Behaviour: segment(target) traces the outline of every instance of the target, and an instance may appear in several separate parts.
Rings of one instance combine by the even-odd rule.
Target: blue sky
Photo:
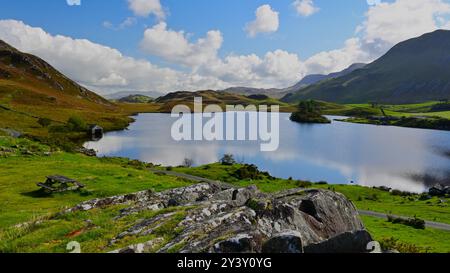
[[[301,16],[296,12],[291,0],[190,0],[163,0],[162,4],[168,14],[166,21],[172,29],[185,31],[192,34],[193,39],[203,36],[208,30],[217,29],[221,31],[225,39],[221,54],[226,54],[231,52],[243,54],[255,53],[260,55],[266,52],[280,48],[293,52],[304,58],[311,56],[315,53],[340,47],[346,39],[354,34],[356,27],[364,20],[364,14],[370,6],[363,0],[345,0],[341,1],[319,0],[314,4],[320,8],[320,12],[307,18]],[[141,56],[138,45],[145,27],[158,23],[154,15],[146,18],[138,18],[138,22],[133,26],[120,30],[112,30],[104,27],[103,23],[107,21],[118,25],[127,18],[135,15],[129,10],[127,2],[123,0],[82,0],[80,6],[68,6],[65,0],[30,1],[26,0],[4,1],[0,13],[0,18],[21,20],[30,25],[41,27],[52,34],[59,34],[79,38],[84,38],[116,48],[128,55],[135,56]],[[280,26],[277,33],[259,35],[255,38],[249,38],[244,30],[246,23],[254,19],[254,11],[263,4],[269,4],[272,8],[280,13]]]
[[[0,37],[20,49],[40,56],[82,84],[101,92],[108,90],[149,89],[166,92],[172,89],[192,89],[219,88],[237,85],[260,87],[282,87],[294,83],[307,74],[335,72],[355,62],[368,62],[378,57],[396,43],[438,28],[447,28],[450,7],[446,0],[263,0],[81,0],[80,5],[69,5],[67,0],[30,1],[26,0],[3,1],[0,11]],[[119,60],[130,56],[134,62],[131,66],[137,69],[143,65],[140,61],[147,61],[147,71],[124,71],[106,67],[106,61],[98,64],[85,62],[77,64],[75,58],[70,65],[77,65],[79,70],[64,62],[61,52],[66,52],[68,45],[77,49],[81,59],[83,51],[88,55],[90,50],[101,50],[97,46],[106,46],[120,52],[123,56],[110,56]],[[161,83],[145,84],[143,79],[131,79],[126,73],[142,74],[151,73],[150,78],[173,80],[173,84]],[[96,71],[88,77],[81,72],[83,65],[105,67],[103,71]],[[84,48],[79,39],[87,39],[92,44]],[[13,21],[20,24],[14,26],[22,31],[11,30]],[[68,38],[63,42],[57,39],[57,35]],[[45,40],[38,30],[42,30],[48,36]],[[38,35],[38,39],[32,39],[32,35]],[[96,72],[98,79],[92,77]],[[110,53],[102,52],[106,57]]]

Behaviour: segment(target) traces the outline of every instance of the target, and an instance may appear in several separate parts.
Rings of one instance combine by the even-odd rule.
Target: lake
[[[294,123],[289,120],[290,114],[281,114],[280,115],[280,146],[276,152],[260,152],[260,142],[236,141],[200,141],[190,142],[186,141],[176,142],[171,137],[171,128],[176,119],[167,114],[140,114],[127,130],[107,133],[101,140],[86,143],[85,147],[97,150],[99,156],[120,156],[167,166],[181,165],[185,158],[191,159],[198,165],[216,162],[225,154],[233,154],[238,161],[257,165],[261,169],[276,177],[289,178],[314,181],[325,181],[335,184],[343,184],[354,183],[366,186],[386,186],[407,191],[422,192],[430,185],[437,182],[448,182],[450,175],[450,132],[442,131],[356,124],[334,121],[330,124],[318,124],[310,125]],[[333,119],[338,117],[328,117]]]

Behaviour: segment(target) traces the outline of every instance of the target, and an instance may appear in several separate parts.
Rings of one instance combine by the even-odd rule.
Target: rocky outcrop
[[[126,205],[115,218],[119,219],[128,215],[150,210],[157,212],[155,216],[145,219],[140,219],[109,242],[112,248],[125,238],[132,236],[146,238],[167,222],[176,220],[176,235],[168,240],[160,236],[149,241],[119,249],[113,252],[119,253],[164,252],[198,253],[208,252],[215,253],[296,253],[311,252],[315,253],[340,252],[365,252],[367,244],[372,240],[363,225],[353,204],[341,194],[324,190],[296,189],[274,194],[265,194],[258,191],[256,187],[236,188],[229,185],[216,183],[204,183],[157,193],[148,191],[126,195],[88,201],[66,211],[65,213],[90,210],[96,208],[103,208],[114,205]]]

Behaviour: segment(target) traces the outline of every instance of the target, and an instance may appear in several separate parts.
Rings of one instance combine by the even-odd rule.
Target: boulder
[[[121,245],[129,239],[147,238],[153,235],[161,237],[160,228],[171,224],[171,230],[177,231],[171,237],[163,236],[164,241],[142,243],[117,250],[114,252],[153,252],[164,253],[168,252],[191,253],[291,253],[367,252],[366,247],[372,239],[365,229],[353,204],[341,194],[325,190],[295,189],[273,194],[262,193],[255,187],[239,188],[219,183],[201,183],[190,186],[161,192],[145,191],[131,194],[87,201],[63,213],[71,213],[118,205],[125,206],[114,218],[119,219],[129,215],[147,211],[156,211],[143,219],[137,219],[111,239],[109,246]]]

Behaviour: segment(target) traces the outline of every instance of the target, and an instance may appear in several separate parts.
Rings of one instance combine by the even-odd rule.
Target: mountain
[[[296,102],[300,100],[313,99],[341,103],[366,103],[370,101],[395,104],[416,103],[435,100],[450,99],[450,31],[444,30],[438,30],[434,32],[425,34],[419,37],[407,40],[396,45],[383,56],[372,63],[343,76],[315,84],[304,88],[293,94],[287,95],[281,100],[287,102]]]
[[[148,103],[153,101],[154,99],[150,97],[142,95],[130,95],[119,99],[118,102],[127,103]]]
[[[326,75],[318,74],[314,74],[306,76],[299,82],[291,87],[280,89],[273,88],[269,89],[254,88],[242,87],[234,87],[222,90],[224,92],[245,95],[246,96],[260,94],[275,98],[282,98],[290,93],[295,92],[310,85],[317,83],[321,81],[339,77],[346,75],[358,69],[362,68],[367,64],[360,63],[356,63],[342,71],[333,73]]]
[[[298,83],[292,87],[288,88],[288,91],[297,91],[302,88],[311,85],[315,84],[321,81],[336,78],[347,75],[348,74],[358,69],[360,69],[367,65],[363,63],[356,63],[354,64],[353,64],[349,67],[339,72],[332,73],[327,75],[319,74],[314,74],[306,76]]]
[[[137,91],[120,91],[122,92],[118,92],[110,94],[105,95],[106,98],[112,100],[118,100],[125,97],[130,96],[138,96],[136,95],[144,96],[152,98],[156,98],[166,95],[164,94],[159,92],[153,91],[141,91],[143,92]]]
[[[99,124],[107,130],[124,127],[130,120],[127,115],[120,107],[75,82],[64,75],[39,57],[21,52],[0,39],[0,128],[11,128],[30,135],[45,136],[49,132],[38,123],[40,118],[50,119],[53,124],[65,124],[70,117],[79,116],[89,123]]]
[[[43,60],[35,56],[20,52],[0,39],[0,96],[3,101],[8,100],[8,103],[22,103],[29,104],[36,103],[51,104],[59,106],[69,106],[76,103],[76,106],[90,106],[94,105],[109,106],[114,106],[109,101],[81,86],[68,78]]]
[[[251,95],[247,96],[221,91],[206,90],[204,91],[191,92],[187,91],[182,91],[170,93],[162,97],[157,98],[154,102],[162,105],[159,111],[166,112],[171,112],[172,108],[177,105],[185,105],[193,108],[194,98],[198,97],[202,97],[203,102],[203,106],[214,104],[221,106],[224,110],[226,105],[241,105],[245,106],[250,105],[279,105],[282,112],[295,110],[295,107],[286,103],[280,102],[279,100],[262,95]]]
[[[268,89],[261,88],[241,87],[233,87],[226,89],[218,91],[220,92],[224,92],[232,94],[245,95],[243,96],[258,95],[265,95],[274,98],[281,98],[287,94],[287,93],[282,90],[284,89],[278,89],[274,88]]]

